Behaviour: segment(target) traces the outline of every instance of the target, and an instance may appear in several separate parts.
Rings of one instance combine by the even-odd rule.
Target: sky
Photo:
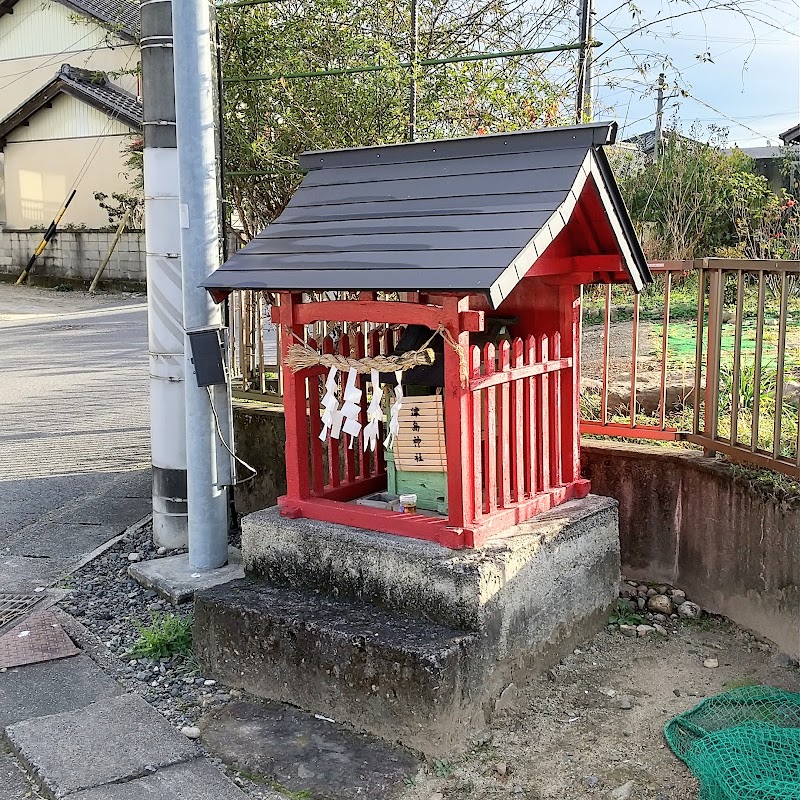
[[[623,83],[616,87],[604,87],[603,65],[598,62],[597,119],[614,117],[622,128],[617,140],[654,129],[657,79],[663,63],[661,55],[671,60],[664,68],[669,86],[676,87],[679,79],[692,97],[674,97],[666,103],[664,121],[668,128],[676,122],[686,132],[696,123],[707,129],[710,124],[728,128],[727,142],[743,147],[781,144],[777,135],[800,122],[800,7],[797,0],[742,0],[741,4],[767,20],[747,22],[742,16],[724,8],[661,22],[613,47],[606,56],[614,56],[612,67],[622,68]],[[621,9],[619,0],[595,0],[596,18],[594,37],[604,45],[595,49],[601,63],[606,46],[632,25],[627,2]],[[635,0],[645,22],[684,12],[698,5],[698,0]],[[634,53],[651,53],[644,76],[624,69],[633,62],[625,47]],[[720,4],[726,0],[699,0],[702,5]],[[696,58],[705,53],[711,61]],[[676,95],[674,87],[666,95]]]

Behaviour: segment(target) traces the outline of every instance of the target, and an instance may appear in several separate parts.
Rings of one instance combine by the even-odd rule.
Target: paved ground
[[[0,284],[0,418],[5,423],[0,431],[0,591],[29,591],[37,586],[50,584],[79,558],[150,511],[146,306],[143,296],[90,295]]]
[[[4,424],[0,434],[0,592],[31,592],[52,586],[97,548],[146,516],[150,510],[149,433],[146,304],[141,296],[66,293],[0,284],[0,417]],[[136,800],[166,796],[178,800],[236,800],[244,796],[206,759],[196,745],[180,733],[138,695],[129,693],[97,665],[106,654],[94,647],[92,654],[0,671],[0,800],[45,796],[83,800]],[[52,590],[45,593],[50,601],[60,594]],[[68,628],[75,621],[62,614]]]

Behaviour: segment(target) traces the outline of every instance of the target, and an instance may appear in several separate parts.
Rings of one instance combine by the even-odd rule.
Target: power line
[[[763,138],[768,139],[775,138],[756,130],[722,111],[708,103],[696,97],[684,89],[681,94],[708,108],[718,114],[723,118]]]
[[[243,78],[223,78],[223,84],[234,85],[252,82],[265,82],[284,79],[299,79],[328,77],[385,71],[393,67],[406,69],[412,66],[412,62],[399,62],[395,65],[377,64],[327,70],[269,74],[256,74]],[[565,51],[579,50],[585,45],[578,43],[573,44],[549,46],[541,48],[530,48],[510,51],[472,54],[463,56],[431,59],[421,59],[417,62],[417,66],[439,66],[443,65],[522,56]],[[589,47],[601,46],[600,42],[592,42]]]
[[[50,65],[56,60],[70,52],[86,52],[86,50],[72,51],[73,47],[95,32],[91,30],[63,50],[48,57],[48,59],[27,71],[7,75],[4,77],[13,77],[14,79],[5,84],[0,86],[0,90],[5,89],[20,80],[32,74],[36,71]],[[94,51],[94,48],[89,48],[89,52]]]

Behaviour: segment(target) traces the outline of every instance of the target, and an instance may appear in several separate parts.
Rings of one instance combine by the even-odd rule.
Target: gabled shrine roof
[[[208,289],[325,290],[365,290],[485,293],[497,308],[567,226],[587,187],[594,193],[591,218],[581,209],[583,227],[576,251],[583,256],[616,256],[638,292],[651,276],[602,146],[614,142],[616,123],[593,124],[386,146],[304,153],[299,160],[307,175],[281,215],[202,283]]]

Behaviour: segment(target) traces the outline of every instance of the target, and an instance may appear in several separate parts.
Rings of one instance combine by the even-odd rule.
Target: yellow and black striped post
[[[51,222],[41,241],[32,255],[23,271],[14,285],[20,285],[25,281],[33,267],[37,259],[45,249],[47,245],[55,234],[58,224],[63,216],[76,193],[76,189],[73,189],[65,202],[55,217]]]

